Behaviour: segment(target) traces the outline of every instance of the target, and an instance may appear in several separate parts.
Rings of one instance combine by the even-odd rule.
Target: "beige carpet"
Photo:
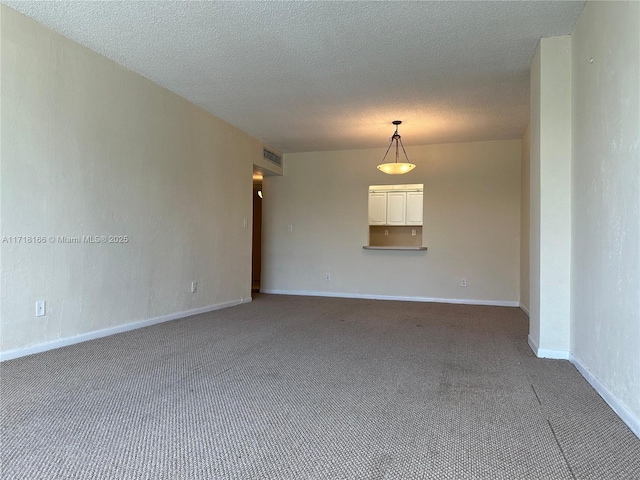
[[[527,345],[527,318],[516,308],[260,295],[251,303],[2,363],[0,369],[2,479],[545,479],[640,479],[640,442],[568,362],[536,359]]]

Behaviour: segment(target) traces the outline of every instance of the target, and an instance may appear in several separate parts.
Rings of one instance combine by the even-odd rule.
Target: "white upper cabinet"
[[[414,185],[393,185],[371,186],[369,189],[369,225],[381,225],[396,226],[415,225],[419,226],[423,225],[423,184],[416,184]]]
[[[406,192],[395,191],[387,192],[387,218],[386,225],[406,225]]]
[[[423,192],[419,192],[407,192],[406,203],[406,225],[423,225]]]
[[[387,195],[385,192],[370,192],[369,197],[369,225],[386,225]]]

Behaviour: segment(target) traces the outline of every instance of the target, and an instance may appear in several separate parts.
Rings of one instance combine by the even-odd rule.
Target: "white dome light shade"
[[[394,175],[407,173],[415,168],[415,164],[409,163],[388,163],[384,164],[381,164],[377,166],[379,170],[387,174]]]

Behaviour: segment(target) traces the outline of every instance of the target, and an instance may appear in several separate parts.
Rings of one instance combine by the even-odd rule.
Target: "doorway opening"
[[[282,167],[281,163],[275,163],[273,168],[265,166],[262,162],[259,164],[253,164],[253,170],[252,181],[253,185],[252,192],[252,208],[253,212],[252,231],[252,249],[251,272],[251,289],[252,293],[260,292],[261,288],[264,286],[268,288],[269,278],[268,263],[266,269],[262,269],[262,241],[263,219],[263,189],[265,185],[265,180],[269,177],[283,176]],[[274,153],[264,149],[266,163],[274,163],[268,154],[276,157],[280,162],[281,158]],[[267,195],[270,187],[270,180],[266,180]],[[267,274],[263,278],[263,270]],[[267,197],[267,208],[269,205],[269,201]],[[269,214],[267,209],[267,221]]]
[[[251,276],[252,282],[252,293],[260,291],[261,267],[262,211],[262,175],[253,175],[253,203],[253,217],[252,240],[252,272]]]

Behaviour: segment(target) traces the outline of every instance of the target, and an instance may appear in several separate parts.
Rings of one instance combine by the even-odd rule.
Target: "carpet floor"
[[[640,442],[569,362],[537,359],[527,346],[528,318],[517,308],[289,296],[259,295],[251,303],[149,327],[2,363],[0,367],[1,478],[10,479],[567,479],[640,479]]]

